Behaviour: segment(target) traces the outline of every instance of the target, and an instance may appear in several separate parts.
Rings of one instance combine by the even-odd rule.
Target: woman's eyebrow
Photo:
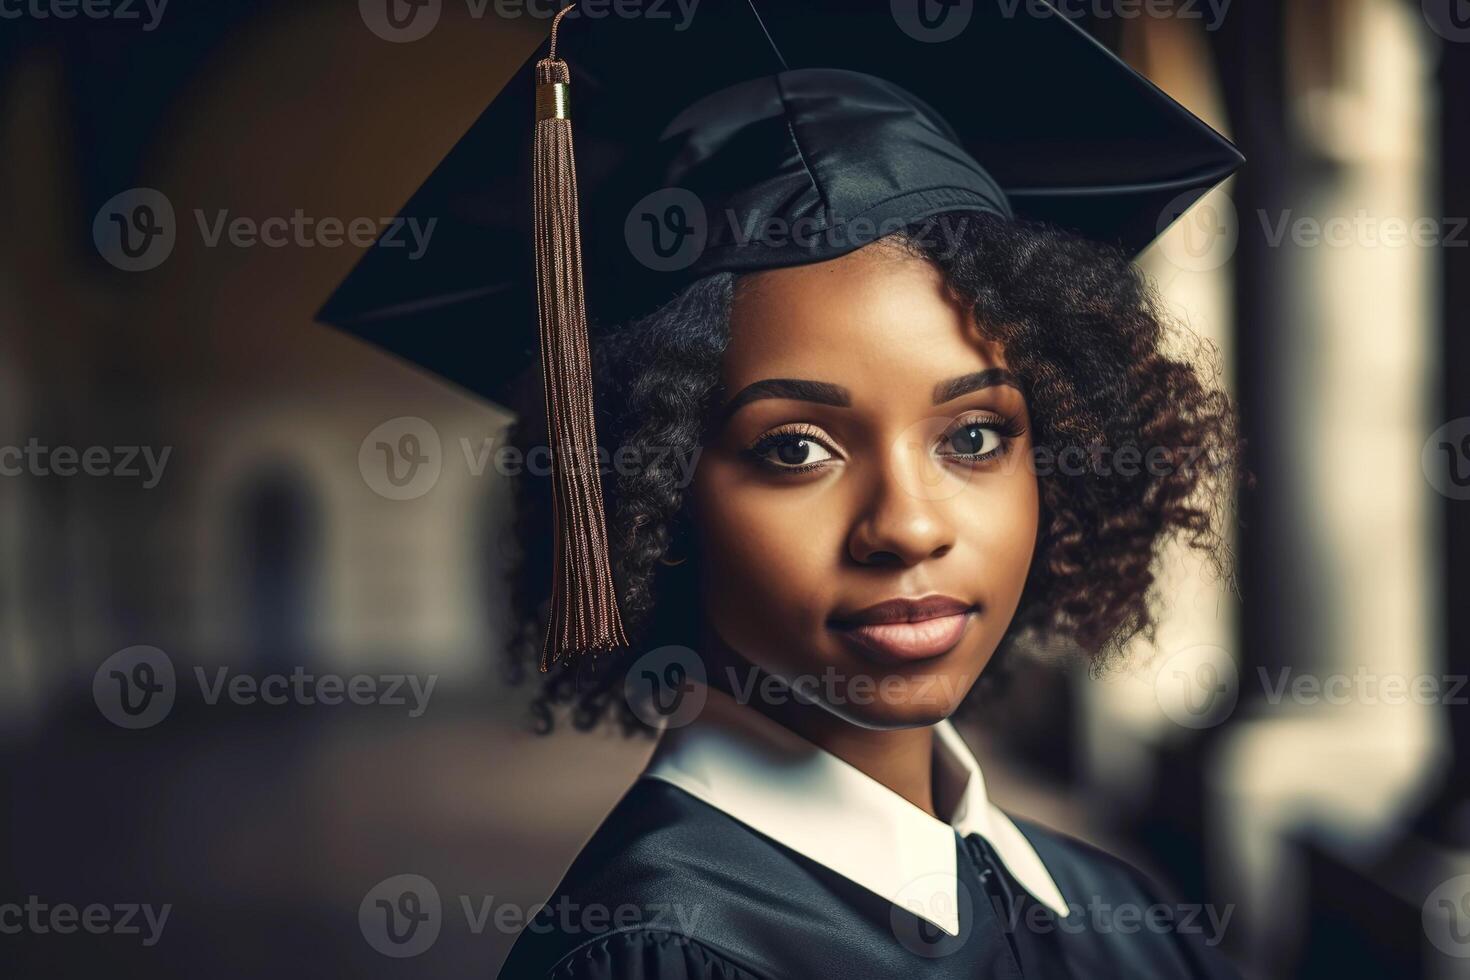
[[[800,379],[786,379],[776,378],[758,381],[743,388],[728,402],[722,412],[722,417],[727,418],[744,405],[761,399],[793,399],[840,407],[849,407],[851,403],[850,393],[845,387],[831,383]]]
[[[933,404],[939,405],[966,394],[996,385],[1007,385],[1024,392],[1020,379],[1005,368],[990,368],[981,371],[968,374],[937,384],[933,393]]]

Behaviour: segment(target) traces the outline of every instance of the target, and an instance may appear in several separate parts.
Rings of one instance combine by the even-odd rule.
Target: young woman
[[[1136,871],[1085,845],[1005,814],[990,804],[981,771],[950,723],[999,653],[1042,639],[1100,658],[1154,625],[1153,559],[1171,536],[1218,556],[1216,513],[1235,489],[1233,410],[1193,360],[1177,353],[1155,298],[1131,260],[1161,226],[1240,163],[1234,149],[1061,17],[976,8],[968,26],[891,4],[785,0],[779,5],[710,0],[691,23],[666,29],[650,18],[607,19],[566,35],[564,50],[512,82],[404,210],[441,219],[435,253],[417,265],[384,248],[367,256],[321,315],[502,402],[539,322],[542,378],[516,429],[523,448],[551,445],[556,477],[520,480],[517,664],[548,669],[535,706],[545,728],[565,713],[583,729],[616,719],[630,732],[666,727],[649,767],[604,821],[516,945],[501,975],[510,978],[1196,977],[1230,972],[1199,918],[1167,904]],[[535,104],[535,153],[514,152],[509,134]],[[586,478],[595,436],[608,464],[599,481]],[[577,221],[580,177],[587,249]]]
[[[1191,364],[1164,352],[1168,332],[1145,283],[1125,255],[1047,228],[979,213],[950,212],[826,262],[746,274],[714,273],[601,344],[599,386],[615,444],[662,465],[630,469],[608,480],[610,532],[625,619],[645,649],[680,643],[689,650],[607,658],[550,673],[536,702],[545,722],[564,704],[583,728],[615,714],[631,732],[655,719],[625,684],[629,665],[704,674],[710,690],[681,689],[703,708],[678,707],[647,771],[590,841],[538,921],[522,935],[503,977],[1196,976],[1227,972],[1222,959],[1132,870],[1096,850],[1035,825],[1011,820],[987,802],[981,772],[948,722],[999,650],[1044,634],[1098,655],[1151,626],[1151,561],[1171,534],[1217,556],[1213,509],[1230,489],[1234,447],[1230,404]],[[1101,446],[1114,464],[1128,446],[1144,461],[1127,475],[1066,448]],[[522,525],[529,557],[547,532],[533,517],[537,487],[528,484]],[[1121,929],[1093,913],[1123,917],[1159,916],[1155,928]],[[523,598],[545,588],[545,567],[526,562]]]

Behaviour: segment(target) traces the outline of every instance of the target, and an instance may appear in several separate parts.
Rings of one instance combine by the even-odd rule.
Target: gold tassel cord
[[[534,238],[543,386],[553,470],[554,567],[550,618],[541,663],[544,672],[551,662],[580,653],[606,651],[628,645],[613,583],[597,454],[590,351],[582,266],[577,187],[569,104],[569,66],[555,57],[557,26],[574,5],[560,10],[553,22],[548,57],[536,63],[536,115],[533,155],[533,192]]]

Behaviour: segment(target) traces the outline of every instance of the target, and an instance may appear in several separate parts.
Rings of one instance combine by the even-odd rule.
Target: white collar
[[[955,833],[982,835],[1021,886],[1060,917],[1068,914],[1067,904],[1035,850],[1012,821],[989,801],[980,767],[954,727],[946,720],[936,725],[936,758],[965,784],[949,824],[936,819],[869,776],[723,692],[710,688],[708,700],[696,722],[665,732],[642,776],[669,782],[768,837],[895,904],[907,907],[951,936],[959,934]]]

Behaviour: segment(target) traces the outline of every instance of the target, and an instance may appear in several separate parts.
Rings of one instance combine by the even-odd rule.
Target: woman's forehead
[[[830,261],[751,274],[740,281],[732,304],[730,338],[723,369],[726,384],[740,384],[774,376],[818,378],[831,381],[877,379],[898,383],[1006,366],[1000,345],[982,335],[971,310],[953,295],[940,271],[925,259],[893,248],[871,246]]]

